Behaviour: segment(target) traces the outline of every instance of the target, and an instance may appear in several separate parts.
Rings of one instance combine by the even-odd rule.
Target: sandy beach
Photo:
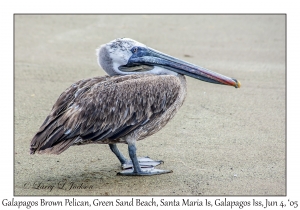
[[[186,196],[221,195],[286,195],[286,76],[285,15],[14,15],[15,34],[14,71],[14,196],[37,195],[110,195],[182,195]],[[121,169],[118,161],[107,145],[95,145],[73,146],[60,155],[29,155],[30,142],[49,113],[56,100],[63,91],[78,80],[107,74],[97,65],[95,50],[101,45],[119,37],[129,37],[167,54],[237,79],[243,84],[240,89],[207,83],[187,77],[188,93],[185,102],[177,114],[162,130],[148,138],[137,143],[137,156],[147,156],[157,160],[164,160],[164,164],[157,168],[173,170],[173,173],[156,176],[134,177],[115,176]],[[122,152],[128,156],[127,145],[119,145]]]

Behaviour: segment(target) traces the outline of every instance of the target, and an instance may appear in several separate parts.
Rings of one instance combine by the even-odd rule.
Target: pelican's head
[[[235,79],[230,78],[206,69],[175,58],[150,48],[143,44],[128,38],[120,38],[103,45],[98,50],[97,48],[98,63],[110,76],[115,75],[142,74],[148,73],[149,74],[167,74],[172,75],[183,74],[204,81],[212,83],[228,85],[238,88],[240,87],[240,82]]]

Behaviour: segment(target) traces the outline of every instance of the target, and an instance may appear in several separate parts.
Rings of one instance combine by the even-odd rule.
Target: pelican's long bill
[[[239,88],[241,85],[239,81],[235,79],[225,76],[202,67],[198,66],[192,64],[173,57],[147,47],[142,47],[138,46],[131,49],[132,53],[133,53],[129,60],[127,64],[118,68],[122,71],[146,71],[154,68],[155,67],[160,67],[182,74],[201,80],[207,82],[232,86]]]

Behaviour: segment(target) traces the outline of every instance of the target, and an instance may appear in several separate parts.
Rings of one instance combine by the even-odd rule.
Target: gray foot
[[[161,160],[157,161],[153,160],[148,157],[139,157],[138,160],[139,164],[141,168],[149,168],[154,167],[163,163],[163,161]],[[126,163],[122,164],[122,169],[133,169],[133,165],[131,160],[127,160]]]
[[[142,176],[157,175],[169,173],[170,173],[174,172],[170,170],[166,170],[156,169],[153,167],[149,168],[144,168],[140,170],[142,171],[136,172],[135,173],[133,169],[127,169],[122,171],[118,173],[117,174],[117,175],[128,176]]]
[[[170,173],[173,171],[167,170],[155,169],[154,166],[156,166],[164,162],[162,161],[155,161],[151,159],[148,157],[137,158],[136,153],[135,141],[129,141],[128,144],[128,150],[130,158],[130,160],[126,160],[122,154],[119,151],[116,146],[117,145],[109,145],[112,150],[116,155],[120,161],[122,165],[123,171],[118,173],[117,175],[130,176],[134,176],[155,175],[168,173]]]

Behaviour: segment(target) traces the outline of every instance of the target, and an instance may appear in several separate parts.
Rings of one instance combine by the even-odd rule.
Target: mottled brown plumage
[[[79,81],[71,86],[65,91],[60,96],[54,105],[49,115],[31,142],[30,154],[39,153],[46,153],[59,154],[71,146],[90,143],[111,144],[125,142],[126,137],[130,136],[140,140],[155,133],[163,127],[174,115],[183,102],[186,94],[186,84],[184,76],[161,75],[141,74],[139,75],[113,76],[96,77]]]
[[[80,145],[92,143],[103,144],[108,144],[111,150],[119,160],[124,170],[118,174],[123,175],[150,175],[170,173],[170,170],[155,169],[154,167],[162,163],[162,161],[155,161],[149,158],[137,158],[136,151],[136,141],[143,139],[159,131],[175,114],[183,103],[186,95],[186,82],[184,74],[206,82],[240,87],[240,83],[235,79],[230,78],[204,68],[183,61],[150,48],[143,44],[128,38],[120,38],[103,45],[96,51],[98,63],[106,72],[110,76],[99,77],[78,81],[61,94],[48,116],[31,142],[30,153],[42,153],[59,154],[73,145]],[[124,157],[117,147],[116,143],[127,143],[130,160]]]

